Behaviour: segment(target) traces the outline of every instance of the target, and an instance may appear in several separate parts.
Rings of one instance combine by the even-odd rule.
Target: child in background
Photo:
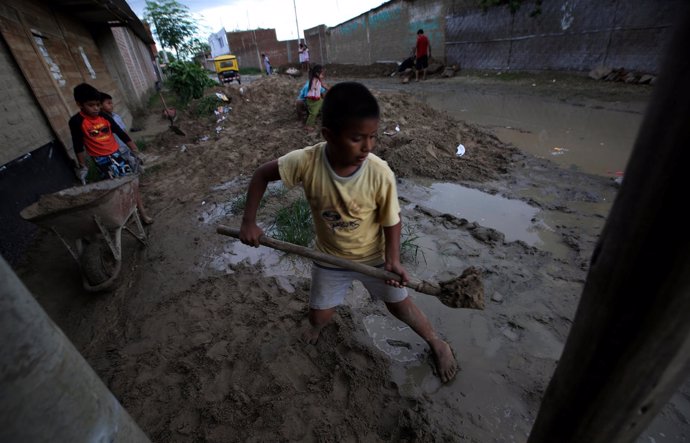
[[[309,49],[305,43],[299,43],[299,60],[301,67],[305,72],[309,72],[310,68],[310,64]]]
[[[121,155],[129,165],[133,173],[137,174],[144,171],[141,160],[137,156],[133,155],[129,147],[115,134],[115,137],[119,147],[118,150]],[[114,107],[112,97],[108,93],[101,92],[101,108],[104,113],[112,118],[115,123],[126,133],[127,129],[121,116],[114,112]]]
[[[269,58],[265,53],[261,53],[265,69],[266,75],[271,75],[271,66]]]
[[[101,111],[101,93],[91,85],[83,83],[75,87],[73,92],[75,101],[81,110],[69,119],[69,126],[73,142],[73,146],[78,162],[77,176],[84,182],[88,171],[84,150],[93,158],[102,178],[112,178],[126,175],[132,171],[119,153],[114,134],[121,138],[136,155],[138,150],[136,145],[124,131],[115,123],[111,117]],[[149,224],[153,223],[153,219],[148,216],[142,202],[140,194],[136,192],[137,206],[142,222]]]
[[[323,103],[322,97],[328,92],[328,86],[324,83],[325,75],[325,71],[321,65],[315,65],[310,72],[309,79],[300,92],[298,100],[303,102],[308,112],[308,116],[305,128],[310,131],[314,129],[316,123],[316,119]],[[298,115],[300,110],[298,109]]]
[[[288,187],[301,185],[311,208],[316,234],[316,250],[371,266],[380,266],[399,275],[401,279],[384,281],[355,272],[313,262],[309,305],[309,324],[302,336],[307,343],[316,344],[322,330],[330,321],[338,305],[342,304],[352,281],[357,279],[363,283],[372,298],[381,299],[394,316],[408,325],[427,342],[432,352],[438,375],[444,383],[454,378],[458,369],[451,346],[438,336],[429,321],[408,296],[404,286],[409,277],[400,260],[400,239],[402,227],[394,173],[383,160],[372,153],[378,132],[380,111],[376,99],[364,85],[347,81],[332,87],[324,98],[322,132],[326,142],[291,152],[258,168],[250,181],[239,238],[244,243],[258,248],[263,231],[255,222],[259,204],[269,182],[280,180]]]

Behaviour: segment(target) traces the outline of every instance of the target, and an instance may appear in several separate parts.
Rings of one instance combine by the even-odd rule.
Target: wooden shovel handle
[[[295,254],[342,268],[358,272],[376,278],[384,280],[400,280],[400,275],[394,273],[386,270],[340,258],[308,248],[275,239],[262,234],[259,240],[260,244],[269,247],[286,252]],[[431,295],[438,295],[442,292],[440,286],[430,282],[419,280],[411,277],[406,286],[423,293]],[[239,231],[240,230],[222,225],[217,226],[217,233],[239,239]]]

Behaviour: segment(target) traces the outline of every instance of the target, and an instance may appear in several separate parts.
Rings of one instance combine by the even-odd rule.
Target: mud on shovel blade
[[[484,293],[480,270],[473,267],[467,267],[460,277],[437,283],[421,280],[411,277],[406,286],[419,292],[437,297],[444,305],[455,308],[484,309]],[[358,272],[376,278],[387,280],[400,280],[400,275],[382,269],[326,254],[316,250],[285,242],[263,235],[259,240],[261,245],[282,251],[295,254],[321,262]],[[239,229],[232,228],[220,224],[217,228],[217,233],[239,239]]]

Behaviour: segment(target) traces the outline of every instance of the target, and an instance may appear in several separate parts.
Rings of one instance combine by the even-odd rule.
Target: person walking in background
[[[415,48],[416,66],[416,81],[419,81],[419,72],[423,70],[423,75],[422,79],[426,81],[426,70],[428,67],[428,62],[431,55],[431,48],[429,40],[424,34],[423,28],[417,31],[417,39]]]
[[[304,71],[309,72],[310,68],[310,63],[309,50],[306,44],[300,42],[299,47],[299,60],[301,67]]]
[[[261,54],[265,70],[266,74],[267,75],[271,75],[271,66],[269,58],[265,53],[263,53]]]

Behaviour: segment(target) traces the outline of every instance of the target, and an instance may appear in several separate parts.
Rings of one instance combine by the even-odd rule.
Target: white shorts
[[[364,274],[350,270],[335,268],[327,268],[313,263],[312,268],[312,277],[309,304],[310,308],[320,310],[332,308],[342,304],[353,280],[359,280],[368,291],[372,300],[379,299],[387,303],[395,303],[403,301],[407,296],[407,290],[403,288],[398,288],[386,284],[384,280],[368,276]]]

